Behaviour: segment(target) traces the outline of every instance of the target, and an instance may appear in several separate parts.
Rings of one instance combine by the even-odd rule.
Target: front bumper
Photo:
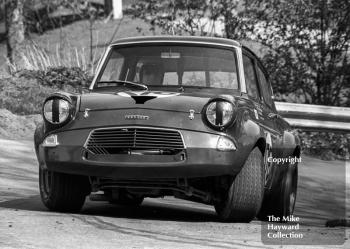
[[[39,147],[39,161],[41,166],[50,170],[63,173],[123,179],[170,178],[188,178],[237,174],[240,170],[244,162],[245,155],[238,152],[239,148],[235,151],[229,151],[225,152],[217,150],[216,146],[220,135],[193,131],[181,130],[186,147],[183,152],[175,155],[125,155],[121,154],[113,155],[93,155],[84,147],[85,141],[91,130],[89,129],[81,129],[61,132],[57,134],[59,144],[55,147],[45,147],[41,144]]]

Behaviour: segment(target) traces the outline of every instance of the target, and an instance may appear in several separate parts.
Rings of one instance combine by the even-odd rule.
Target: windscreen
[[[155,86],[173,86],[213,88],[234,89],[238,89],[238,80],[235,50],[231,49],[207,47],[201,46],[177,46],[159,45],[155,46],[134,46],[113,48],[98,79],[98,81],[95,87],[102,87],[113,86],[113,82],[118,81],[128,81],[143,84],[150,87]]]

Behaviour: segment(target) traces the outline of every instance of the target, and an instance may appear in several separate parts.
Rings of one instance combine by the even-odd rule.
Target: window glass
[[[177,85],[206,88],[229,89],[239,89],[235,50],[220,48],[207,47],[203,46],[155,45],[144,46],[136,45],[137,46],[119,47],[115,47],[104,70],[101,74],[99,81],[127,80],[152,86],[179,86]],[[99,82],[97,82],[97,87],[101,86]],[[109,84],[113,87],[113,81]],[[105,86],[105,83],[101,83]]]
[[[248,95],[256,99],[260,98],[259,97],[258,84],[255,72],[254,60],[244,55],[243,56],[244,72],[247,91]]]
[[[269,106],[272,107],[273,103],[271,89],[269,82],[267,80],[265,75],[260,67],[258,67],[258,75],[261,87],[262,93],[263,98],[265,103]]]
[[[175,72],[165,72],[164,75],[164,82],[168,85],[177,85],[178,77],[177,73]]]
[[[218,71],[216,72],[210,72],[209,74],[210,78],[210,82],[212,82],[212,87],[223,88],[227,88],[225,87],[227,83],[228,82],[232,82],[234,90],[238,88],[236,77],[237,77],[237,74],[233,72],[222,72]]]
[[[100,80],[101,81],[107,81],[120,80],[120,76],[122,66],[124,62],[124,57],[119,53],[115,51],[115,52],[112,53],[104,70],[104,72]]]
[[[183,75],[182,81],[182,85],[194,86],[198,86],[205,87],[206,85],[205,72],[201,71],[185,71]],[[226,87],[224,88],[228,88],[230,87]]]

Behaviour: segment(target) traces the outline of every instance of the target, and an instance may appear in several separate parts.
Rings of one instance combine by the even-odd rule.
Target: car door
[[[268,186],[272,177],[275,172],[275,168],[271,160],[273,158],[277,158],[282,156],[283,136],[283,132],[279,124],[279,116],[276,110],[272,96],[272,89],[266,73],[262,65],[257,61],[257,73],[259,81],[259,85],[262,96],[262,109],[263,115],[261,123],[264,127],[265,131],[267,145],[267,149],[265,155],[265,161],[266,179]]]
[[[253,100],[254,104],[254,110],[257,123],[263,128],[266,133],[271,134],[276,134],[274,120],[267,118],[267,116],[271,111],[267,107],[265,103],[263,94],[265,89],[263,89],[260,83],[260,76],[259,72],[261,71],[258,66],[256,58],[248,53],[243,53],[243,61],[245,73],[245,78],[248,96]]]
[[[282,139],[283,131],[280,126],[278,121],[280,117],[277,111],[272,97],[273,95],[271,86],[266,73],[263,67],[258,62],[257,67],[257,73],[259,81],[259,86],[261,91],[262,97],[262,107],[264,115],[263,119],[266,126],[267,126],[266,129],[270,131],[274,136],[274,137],[279,138],[278,141]],[[282,141],[279,142],[281,143],[275,143],[278,149],[281,145]]]

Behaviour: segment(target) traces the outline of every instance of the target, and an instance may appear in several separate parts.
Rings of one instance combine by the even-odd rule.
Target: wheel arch
[[[291,131],[284,131],[283,136],[283,151],[284,151],[282,156],[285,157],[292,156],[296,156],[299,154],[295,154],[295,153],[299,153],[300,156],[301,149],[300,146],[300,141],[298,137],[294,135]]]
[[[39,146],[43,141],[45,136],[44,127],[44,122],[40,122],[36,127],[33,138],[34,138],[34,146],[37,157],[39,160]]]
[[[264,155],[266,146],[266,139],[264,137],[260,137],[255,144],[256,145],[252,148],[255,149],[253,148],[258,147],[262,154],[263,155]]]
[[[300,145],[296,145],[295,149],[294,150],[292,155],[298,158],[301,156],[301,146]]]

